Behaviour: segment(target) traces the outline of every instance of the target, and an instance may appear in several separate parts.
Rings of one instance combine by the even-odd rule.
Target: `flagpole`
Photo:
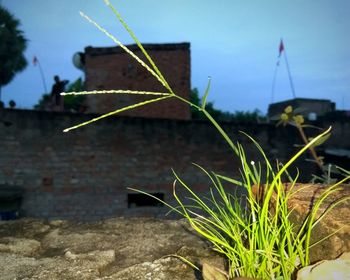
[[[284,48],[283,54],[284,56],[286,65],[289,79],[292,92],[294,100],[296,98],[294,86],[291,74],[289,65],[286,53],[285,46]]]
[[[274,72],[272,84],[271,93],[271,103],[273,103],[274,97],[275,85],[276,83],[277,71],[280,64],[280,59],[281,55],[284,50],[284,46],[282,38],[281,37],[279,48],[279,54],[277,60],[277,61]]]
[[[273,103],[274,99],[275,84],[276,84],[277,71],[279,64],[279,60],[278,60],[275,67],[273,78],[271,93],[271,103]]]
[[[48,93],[45,79],[43,71],[39,60],[38,63],[39,69],[41,76],[42,80],[44,89],[44,93]]]
[[[44,73],[42,68],[41,65],[40,61],[38,60],[36,56],[33,59],[33,64],[36,65],[37,63],[39,70],[42,81],[44,89],[44,93],[48,93],[45,79]]]

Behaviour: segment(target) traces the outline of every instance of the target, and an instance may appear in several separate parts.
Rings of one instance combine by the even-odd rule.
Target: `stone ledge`
[[[178,259],[169,255],[177,254],[187,258],[193,262],[200,265],[203,260],[223,268],[223,259],[210,250],[207,243],[195,235],[184,220],[163,220],[139,218],[131,219],[118,218],[90,223],[75,222],[62,220],[48,222],[32,219],[22,219],[14,221],[0,222],[0,270],[4,280],[23,279],[68,279],[116,279],[120,280],[151,279],[172,279],[177,280],[190,279],[197,279],[194,270]]]

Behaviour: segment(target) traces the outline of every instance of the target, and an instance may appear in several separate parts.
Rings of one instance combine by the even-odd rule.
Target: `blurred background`
[[[280,1],[275,0],[259,1],[212,1],[186,0],[166,1],[155,0],[143,1],[129,0],[131,1],[112,1],[139,38],[142,43],[164,43],[191,42],[191,88],[198,88],[199,96],[205,90],[208,75],[212,77],[212,88],[209,100],[214,102],[215,107],[224,111],[253,111],[257,109],[263,114],[267,113],[268,104],[293,98],[285,60],[281,59],[276,75],[276,64],[278,60],[280,39],[283,38],[285,54],[288,56],[289,68],[293,82],[296,97],[328,99],[335,103],[338,109],[345,110],[350,108],[350,51],[350,39],[348,35],[350,2],[346,0]],[[114,46],[113,42],[79,15],[79,11],[83,11],[126,44],[134,43],[102,0],[87,1],[79,0],[46,1],[42,0],[23,1],[19,0],[1,0],[0,4],[10,12],[20,23],[19,28],[28,42],[24,54],[28,63],[24,70],[20,72],[8,83],[2,86],[2,101],[7,105],[10,100],[14,100],[18,108],[33,108],[45,92],[52,88],[54,74],[72,82],[80,77],[84,78],[84,73],[73,65],[72,58],[76,52],[83,52],[86,46],[103,47]],[[34,57],[40,62],[45,82],[44,82],[37,65],[32,64]]]

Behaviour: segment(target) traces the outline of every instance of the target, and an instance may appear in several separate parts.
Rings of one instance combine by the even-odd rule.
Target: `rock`
[[[77,259],[77,255],[69,251],[66,251],[65,255],[64,255],[66,259],[75,260]]]
[[[31,277],[40,266],[47,267],[48,263],[46,259],[39,260],[29,257],[23,257],[19,255],[1,252],[0,255],[0,272],[1,270],[0,276],[1,280],[27,279],[33,279],[29,277]]]
[[[51,220],[50,222],[49,220],[49,225],[53,227],[59,227],[65,224],[67,222],[63,220]]]
[[[318,244],[310,249],[310,263],[314,263],[317,261],[327,259],[333,259],[345,252],[350,250],[350,198],[337,206],[327,213],[320,223],[316,225],[312,232],[311,244],[329,235],[333,235],[324,241]],[[310,207],[314,202],[323,192],[327,186],[316,184],[297,184],[294,188],[294,190],[300,189],[296,194],[292,196],[289,202],[290,207],[294,207],[294,212],[291,216],[292,221],[297,225],[301,223]],[[341,185],[338,190],[325,200],[320,209],[318,215],[325,211],[329,206],[337,200],[350,195],[350,185]]]
[[[22,238],[5,237],[0,239],[0,252],[4,252],[22,255],[23,256],[34,256],[36,253],[40,248],[41,246],[39,241]]]
[[[310,250],[310,263],[314,263],[320,260],[332,258],[335,258],[346,251],[350,251],[350,198],[337,206],[327,213],[324,217],[313,229],[311,239],[311,245],[327,236],[331,235],[329,238],[314,246]],[[291,197],[288,202],[289,208],[294,210],[290,216],[291,221],[296,225],[296,229],[302,223],[313,204],[322,194],[327,187],[326,185],[316,184],[295,184],[292,190],[294,194]],[[350,185],[340,185],[337,191],[331,194],[322,204],[318,212],[318,216],[323,212],[337,200],[346,197],[350,197]],[[290,190],[292,184],[284,184],[285,190]],[[253,192],[257,194],[257,188],[253,186]]]
[[[338,258],[334,260],[326,260],[318,262],[316,264],[305,267],[298,271],[297,276],[297,280],[350,280],[350,252],[344,253]]]
[[[204,280],[226,280],[229,278],[227,273],[224,271],[206,262],[204,262],[202,266],[202,276]]]
[[[93,251],[88,253],[82,254],[75,254],[69,251],[67,251],[64,255],[64,257],[68,260],[75,262],[73,263],[77,263],[80,262],[85,264],[83,265],[88,265],[89,267],[94,268],[100,270],[104,268],[108,265],[115,261],[115,254],[114,250],[108,250],[106,251]]]
[[[31,239],[35,239],[35,237],[44,235],[46,233],[50,230],[50,226],[43,221],[29,218],[24,218],[23,220],[22,218],[20,223],[18,223],[18,220],[8,221],[0,221],[0,237],[3,236],[9,236],[23,238]]]
[[[120,218],[88,223],[62,221],[52,224],[37,220],[30,220],[26,219],[2,223],[0,225],[0,244],[6,246],[6,249],[0,250],[0,262],[1,280],[19,279],[54,280],[98,279],[102,280],[109,279],[124,280],[153,279],[195,280],[197,272],[174,255],[179,255],[186,258],[197,265],[205,261],[209,262],[220,268],[224,267],[224,260],[211,250],[206,242],[197,236],[184,220],[163,220],[139,218],[127,219]],[[32,249],[23,249],[28,247],[32,243]],[[24,225],[27,230],[23,232]],[[1,276],[6,275],[7,279]],[[12,247],[10,251],[9,243]]]
[[[130,280],[163,280],[170,279],[174,280],[195,279],[194,274],[192,269],[190,269],[180,261],[178,259],[169,257],[159,259],[152,262],[145,262],[138,264],[133,265],[135,266],[128,267],[116,273],[101,279],[107,279]]]

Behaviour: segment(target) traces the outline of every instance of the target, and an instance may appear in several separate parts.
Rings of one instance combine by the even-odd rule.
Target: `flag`
[[[279,56],[278,56],[279,58],[284,50],[284,45],[282,39],[281,39],[279,47]]]
[[[33,59],[33,65],[36,66],[38,62],[38,60],[36,56],[34,56]]]

